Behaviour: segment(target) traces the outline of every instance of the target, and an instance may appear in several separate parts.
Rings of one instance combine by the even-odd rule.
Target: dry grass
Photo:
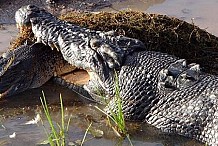
[[[34,41],[34,36],[30,28],[24,28],[22,32],[23,33],[19,33],[16,39],[12,42],[11,41],[11,45],[10,49],[14,49],[21,45],[25,43],[33,43]]]
[[[120,11],[122,12],[114,13],[102,12],[97,14],[87,13],[83,13],[73,12],[60,16],[60,19],[85,27],[96,30],[100,30],[105,31],[114,30],[118,33],[130,37],[136,38],[144,42],[148,50],[152,50],[164,52],[186,59],[190,62],[195,62],[201,64],[205,72],[218,74],[218,51],[217,53],[218,45],[218,38],[203,30],[193,24],[188,23],[179,19],[163,15],[151,14],[147,14],[142,12],[128,11]],[[29,36],[32,36],[30,31],[25,31],[25,33],[15,40],[12,47],[18,46],[23,43],[25,39],[31,40]]]

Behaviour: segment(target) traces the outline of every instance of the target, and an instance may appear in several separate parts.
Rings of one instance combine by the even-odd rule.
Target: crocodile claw
[[[166,88],[176,89],[177,88],[187,87],[191,85],[192,85],[199,80],[200,72],[200,68],[199,64],[191,63],[193,64],[186,65],[186,60],[184,59],[180,59],[170,65],[167,69],[162,69],[159,73],[159,86],[162,86]]]

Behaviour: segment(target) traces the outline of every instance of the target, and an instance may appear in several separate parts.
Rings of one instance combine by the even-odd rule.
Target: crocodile
[[[151,51],[147,51],[145,46],[139,40],[117,35],[113,32],[107,32],[95,31],[62,21],[44,10],[32,5],[20,8],[16,13],[16,19],[18,26],[29,25],[32,29],[37,43],[49,47],[54,51],[58,51],[62,54],[64,59],[74,67],[86,70],[90,76],[89,82],[85,85],[76,87],[67,83],[70,88],[78,89],[80,94],[85,93],[79,91],[86,91],[87,95],[91,97],[98,102],[103,102],[101,95],[103,94],[108,102],[105,110],[109,112],[116,109],[116,102],[114,98],[116,82],[118,80],[123,112],[126,119],[130,120],[146,122],[168,133],[174,133],[199,140],[210,145],[218,145],[218,127],[216,126],[218,121],[217,110],[218,76],[208,74],[201,72],[199,64],[187,64],[186,60],[178,58],[169,54]],[[11,61],[7,57],[3,57],[9,62]],[[6,68],[4,72],[12,72]],[[40,60],[38,65],[36,68],[40,66]],[[2,79],[0,84],[3,84]]]
[[[25,44],[20,46],[14,50],[9,50],[1,55],[0,60],[0,83],[1,81],[0,88],[0,98],[7,97],[19,93],[28,89],[35,88],[39,87],[46,82],[51,78],[55,76],[67,73],[72,71],[76,68],[67,63],[59,52],[50,50],[50,47],[44,45],[40,43],[36,43],[31,45]],[[52,56],[48,61],[47,56]],[[39,66],[36,68],[33,66]]]

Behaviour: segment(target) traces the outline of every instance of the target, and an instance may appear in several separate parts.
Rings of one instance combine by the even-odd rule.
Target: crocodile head
[[[31,75],[28,71],[28,67],[31,71],[31,65],[32,65],[30,61],[26,61],[28,60],[32,57],[31,56],[27,56],[26,57],[25,52],[29,52],[27,51],[31,49],[26,45],[24,45],[19,47],[15,50],[8,50],[7,52],[3,53],[1,57],[0,58],[0,96],[1,98],[12,95],[12,94],[21,92],[27,89],[31,84],[32,79],[33,75]],[[22,54],[23,56],[23,57],[21,56]]]
[[[55,17],[43,9],[40,8],[34,5],[26,5],[28,6],[24,6],[17,10],[15,14],[15,18],[16,24],[18,29],[22,31],[23,27],[27,27],[31,26],[31,20],[35,18],[36,17],[51,17],[55,18]]]
[[[2,98],[16,94],[31,88],[36,88],[42,85],[46,82],[52,77],[56,75],[61,75],[72,71],[76,68],[67,63],[59,52],[48,49],[49,47],[44,45],[40,43],[36,43],[32,45],[23,45],[19,47],[14,50],[9,50],[1,55],[0,60],[0,98]]]
[[[114,92],[114,75],[115,71],[119,71],[121,68],[126,56],[136,51],[145,50],[144,44],[140,41],[136,39],[126,37],[113,33],[113,31],[108,32],[98,31],[92,30],[59,20],[59,19],[48,12],[35,6],[30,5],[20,8],[16,13],[16,20],[19,26],[22,26],[26,24],[31,24],[31,28],[34,35],[37,41],[42,43],[54,50],[56,49],[60,51],[64,59],[72,65],[78,68],[83,69],[95,76],[90,76],[90,80],[95,81],[97,80],[99,84],[91,82],[89,87],[93,88],[92,87],[94,83],[98,87],[100,86],[113,96]]]

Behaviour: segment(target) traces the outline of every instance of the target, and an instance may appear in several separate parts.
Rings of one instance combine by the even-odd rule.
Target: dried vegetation
[[[204,30],[201,29],[193,24],[191,24],[173,17],[169,17],[165,15],[151,14],[147,14],[142,12],[128,11],[122,11],[115,13],[102,12],[93,14],[94,13],[85,13],[71,12],[64,15],[60,16],[60,19],[85,27],[96,30],[100,30],[105,31],[114,30],[118,33],[126,36],[136,38],[142,41],[146,45],[148,50],[160,51],[169,53],[179,57],[180,58],[184,58],[191,62],[195,62],[201,64],[203,70],[209,73],[218,74],[218,38]],[[27,30],[21,35],[12,43],[12,47],[14,48],[25,42],[25,40],[31,41],[33,39],[29,36],[32,36],[31,31]]]

